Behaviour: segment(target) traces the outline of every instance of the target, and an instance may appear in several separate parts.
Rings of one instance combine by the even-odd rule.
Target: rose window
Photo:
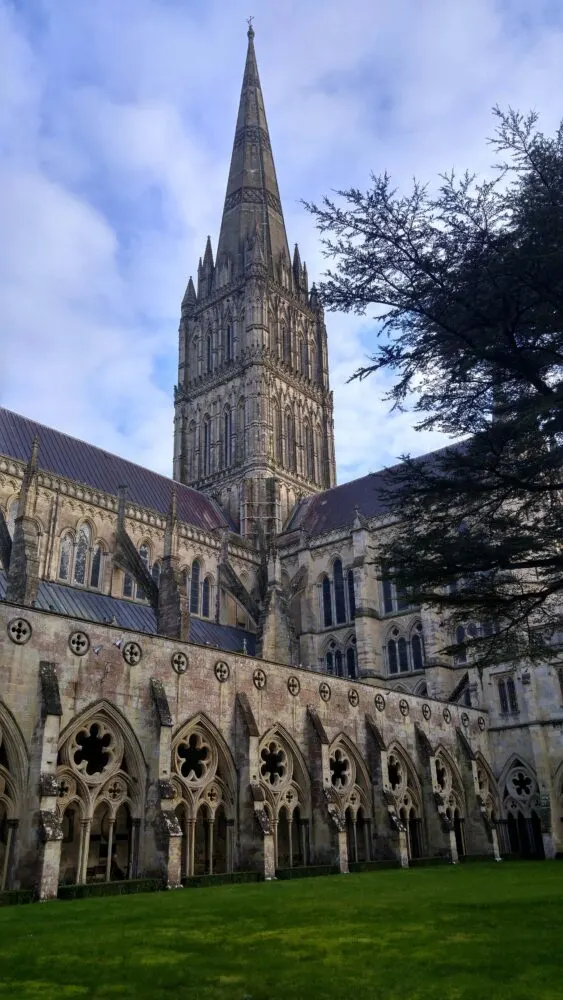
[[[182,776],[188,780],[195,781],[200,780],[205,774],[209,766],[210,754],[209,748],[203,741],[199,734],[193,733],[189,737],[187,742],[183,742],[178,746],[177,755],[179,759],[179,769]]]
[[[512,773],[510,779],[511,793],[517,798],[522,800],[528,798],[532,791],[532,778],[522,770],[519,770]]]
[[[393,791],[397,790],[401,786],[403,779],[401,764],[396,757],[390,757],[388,761],[388,770],[389,782]]]
[[[75,739],[76,749],[73,755],[74,762],[78,769],[90,777],[99,774],[109,765],[113,755],[112,750],[113,739],[111,733],[103,731],[102,727],[96,723],[92,723],[88,729],[79,731]]]
[[[330,769],[332,773],[331,777],[332,783],[335,787],[344,787],[350,782],[350,763],[348,759],[340,749],[337,749],[334,754],[330,759]]]
[[[271,785],[279,785],[285,776],[287,760],[284,750],[275,742],[271,742],[261,750],[261,755],[262,763],[260,772],[263,779]]]

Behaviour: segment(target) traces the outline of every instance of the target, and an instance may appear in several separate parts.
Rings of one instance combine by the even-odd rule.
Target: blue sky
[[[540,111],[542,128],[552,130],[563,114],[563,6],[557,2],[511,0],[396,0],[393,4],[363,0],[263,0],[254,6],[229,0],[0,0],[0,342],[0,401],[4,405],[169,475],[172,449],[172,386],[176,380],[178,310],[188,276],[195,271],[208,232],[216,246],[246,49],[246,16],[254,13],[257,53],[290,245],[298,241],[312,280],[325,268],[315,229],[299,199],[315,200],[334,189],[369,185],[370,173],[388,169],[401,188],[414,176],[432,182],[440,171],[453,167],[488,171],[491,156],[484,139],[492,129],[490,110],[495,103]],[[367,358],[374,336],[374,319],[327,314],[339,481],[376,470],[406,451],[419,454],[443,443],[438,435],[416,433],[410,414],[389,414],[378,379],[349,384],[346,379]]]

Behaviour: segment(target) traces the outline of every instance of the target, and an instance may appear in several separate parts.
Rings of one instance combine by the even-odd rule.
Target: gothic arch
[[[436,779],[444,797],[444,807],[446,815],[453,821],[455,817],[455,810],[459,810],[459,819],[465,818],[466,810],[466,800],[462,776],[457,763],[449,751],[444,745],[440,744],[435,751]]]
[[[10,766],[10,774],[18,791],[18,795],[22,795],[27,780],[28,762],[28,754],[26,744],[22,733],[13,715],[4,702],[0,701],[0,747],[4,742]]]
[[[174,791],[173,805],[183,835],[182,846],[182,877],[233,870],[233,837],[236,797],[236,771],[230,749],[219,731],[204,713],[198,713],[175,729],[172,740],[171,780]]]
[[[5,705],[0,702],[0,891],[11,887],[18,823],[23,800],[27,768],[27,753],[24,740],[15,719]]]
[[[310,789],[310,777],[303,754],[292,736],[281,724],[277,723],[268,730],[261,738],[259,746],[259,779],[266,792],[266,799],[270,802],[275,817],[283,805],[287,803],[287,786],[292,785],[296,786],[300,794],[299,802],[308,815],[310,811],[311,794]],[[291,757],[291,766],[290,770],[280,759],[280,769],[286,767],[285,774],[276,776],[275,771],[268,770],[264,750],[268,750],[275,743],[279,744],[281,749]]]
[[[177,747],[180,741],[193,732],[199,731],[217,747],[217,767],[223,771],[224,775],[222,779],[229,791],[232,799],[230,806],[234,807],[237,785],[237,778],[236,769],[230,748],[222,734],[205,713],[200,712],[184,722],[175,729],[172,736],[172,748]]]
[[[140,825],[144,809],[147,766],[138,740],[129,722],[113,704],[103,699],[88,707],[69,723],[60,735],[57,765],[58,796],[57,807],[63,830],[60,871],[60,880],[82,883],[92,879],[132,878],[137,872],[140,841]]]
[[[371,811],[371,786],[368,769],[356,745],[345,733],[341,732],[334,738],[329,747],[329,758],[331,762],[331,782],[335,788],[339,780],[343,792],[345,791],[346,806],[352,805],[355,811],[362,805]],[[341,751],[341,762],[347,755],[354,766],[354,773],[349,774],[348,782],[342,782],[342,778],[346,778],[347,770],[337,766],[336,771],[342,775],[335,784],[335,769],[332,761],[336,762],[335,753]],[[351,798],[355,790],[358,794],[353,803]]]
[[[482,753],[479,750],[476,755],[476,774],[478,791],[481,801],[483,809],[489,822],[497,820],[500,816],[500,803],[499,792],[496,780],[490,766]]]
[[[148,766],[137,736],[131,724],[124,714],[112,703],[105,699],[100,699],[84,709],[78,716],[71,720],[60,734],[59,743],[59,749],[80,729],[86,727],[96,716],[106,716],[109,722],[118,729],[122,736],[125,752],[128,758],[128,769],[131,765],[132,776],[136,776],[139,787],[136,798],[140,808],[144,803],[144,792]]]

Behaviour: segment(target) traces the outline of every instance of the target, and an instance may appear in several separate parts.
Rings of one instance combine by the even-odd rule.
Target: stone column
[[[398,858],[402,868],[409,868],[409,853],[407,831],[402,827],[399,831],[399,841]]]
[[[338,841],[339,861],[340,873],[345,874],[349,873],[348,856],[348,850],[346,828],[342,829],[338,829]]]
[[[58,890],[61,848],[63,833],[57,810],[58,786],[56,775],[58,748],[62,711],[55,663],[43,661],[39,665],[42,717],[43,721],[40,737],[39,811],[40,817],[39,831],[41,846],[39,853],[38,878],[38,896],[40,900],[56,898]]]

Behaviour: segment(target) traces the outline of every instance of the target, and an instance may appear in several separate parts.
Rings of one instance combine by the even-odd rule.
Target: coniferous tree
[[[418,428],[440,430],[458,440],[450,447],[414,461],[407,456],[385,475],[384,493],[394,525],[382,545],[382,564],[400,588],[409,587],[414,599],[438,609],[442,617],[445,650],[460,653],[467,644],[481,664],[523,656],[531,659],[557,653],[563,610],[563,123],[552,138],[539,132],[536,116],[495,109],[496,127],[491,142],[497,169],[492,179],[479,180],[473,175],[442,175],[437,193],[416,182],[407,196],[394,191],[388,174],[373,178],[370,191],[338,191],[338,199],[308,206],[315,216],[326,254],[336,262],[319,290],[327,308],[362,313],[373,304],[383,308],[376,351],[369,364],[352,377],[361,379],[378,370],[392,374],[393,384],[387,398],[395,408],[412,404],[419,415]]]

